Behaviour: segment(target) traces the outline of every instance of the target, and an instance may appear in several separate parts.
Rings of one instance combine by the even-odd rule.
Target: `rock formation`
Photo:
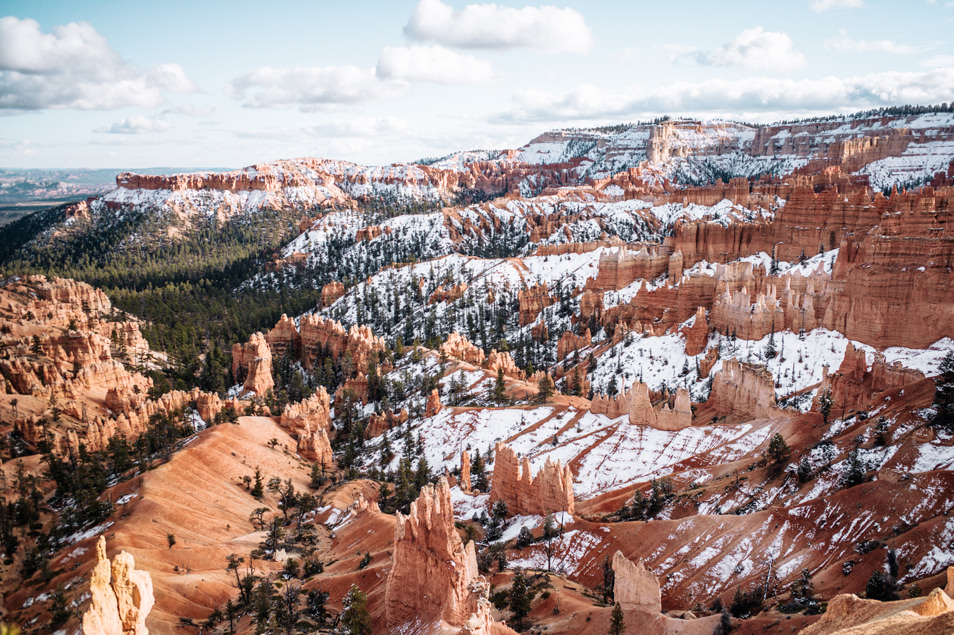
[[[87,635],[148,635],[148,630],[145,625],[146,618],[155,603],[151,577],[147,572],[135,570],[133,557],[124,551],[117,555],[111,563],[106,554],[105,537],[101,536],[97,544],[97,562],[90,576],[90,605],[82,619],[83,632]]]
[[[711,393],[707,403],[717,412],[742,416],[748,419],[768,417],[777,412],[773,379],[763,367],[742,363],[735,359],[724,360],[721,370],[714,375]]]
[[[862,599],[852,594],[839,594],[829,601],[826,611],[820,620],[802,631],[803,635],[940,635],[954,632],[954,602],[942,589],[936,589],[926,597],[888,602]]]
[[[369,439],[377,437],[391,429],[401,425],[408,421],[409,414],[406,408],[402,408],[401,412],[395,413],[392,409],[380,414],[372,414],[369,419],[365,431],[365,437]]]
[[[466,493],[470,492],[472,488],[471,479],[471,461],[467,451],[463,450],[461,454],[460,483],[461,490]]]
[[[476,604],[471,595],[470,586],[478,577],[476,554],[474,543],[463,544],[455,528],[449,486],[443,476],[435,486],[425,486],[406,517],[398,512],[394,535],[393,565],[387,579],[385,615],[386,624],[391,627],[416,619],[424,621],[437,618],[453,625],[462,625],[476,609]]]
[[[490,354],[487,356],[484,367],[494,376],[498,374],[498,369],[502,369],[506,376],[517,379],[522,379],[525,374],[521,371],[512,358],[509,352],[499,352],[495,349],[492,349]]]
[[[657,614],[661,612],[661,592],[657,577],[641,560],[635,564],[617,550],[612,558],[612,566],[615,574],[614,595],[616,600],[624,610],[637,610]]]
[[[443,406],[442,406],[438,389],[434,388],[430,393],[427,400],[425,410],[425,417],[432,417],[437,415],[441,410]]]
[[[485,354],[481,349],[474,345],[456,331],[449,335],[447,339],[440,347],[440,352],[454,358],[467,362],[476,366],[483,366],[485,359]]]
[[[648,385],[636,380],[631,389],[613,397],[600,394],[595,396],[590,405],[591,412],[605,415],[611,418],[627,416],[631,425],[644,425],[662,430],[673,431],[689,427],[692,423],[692,413],[690,397],[687,389],[681,388],[677,391],[673,407],[665,403],[657,410],[653,407]]]
[[[676,393],[673,406],[670,410],[669,404],[664,404],[656,414],[656,422],[655,427],[661,430],[672,431],[680,430],[689,427],[692,423],[692,413],[690,397],[688,391],[684,388],[679,388]]]
[[[923,380],[924,376],[921,372],[903,367],[899,364],[890,365],[886,364],[883,353],[876,352],[871,367],[868,367],[865,351],[856,349],[849,341],[842,362],[836,372],[829,374],[826,370],[822,384],[816,394],[816,408],[818,399],[824,392],[829,392],[833,404],[846,411],[866,410],[881,400],[881,393],[889,389],[898,388]]]
[[[321,306],[326,308],[330,306],[345,294],[345,290],[344,286],[341,282],[335,281],[322,286],[321,295]]]
[[[701,306],[697,308],[693,325],[687,329],[685,333],[686,341],[685,351],[687,355],[695,356],[705,351],[708,340],[709,328],[705,309]]]
[[[592,341],[592,336],[588,327],[582,336],[578,335],[569,331],[565,331],[558,342],[558,360],[566,359],[572,352],[577,351],[591,345]]]
[[[260,396],[266,395],[274,386],[274,381],[271,374],[272,366],[272,355],[265,336],[260,331],[252,334],[250,340],[244,344],[235,344],[232,348],[232,368],[233,376],[237,379],[244,378],[242,382],[245,391],[255,393]]]
[[[507,504],[510,514],[541,515],[563,511],[573,514],[575,510],[573,491],[573,476],[569,466],[564,467],[548,458],[543,468],[533,478],[528,457],[520,461],[516,453],[508,446],[498,442],[495,447],[494,471],[490,497],[491,503],[500,500]]]
[[[331,429],[330,408],[330,398],[323,385],[311,397],[298,403],[286,405],[280,419],[280,425],[288,430],[298,441],[297,452],[305,458],[320,464],[325,470],[334,467],[333,454],[328,434]]]
[[[443,625],[450,633],[456,628],[461,635],[516,635],[511,629],[493,620],[489,599],[490,585],[478,573],[475,544],[471,541],[464,545],[455,527],[449,484],[442,476],[436,485],[423,487],[419,497],[411,506],[407,517],[398,511],[394,531],[393,563],[387,579],[385,595],[385,623],[390,629],[408,623]]]
[[[519,324],[522,326],[533,323],[542,310],[554,303],[553,298],[549,295],[547,285],[544,284],[522,289],[518,292],[519,312]]]

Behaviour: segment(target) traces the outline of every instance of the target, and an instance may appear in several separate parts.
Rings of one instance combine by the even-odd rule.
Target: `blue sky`
[[[4,0],[0,2],[0,167],[55,167],[242,166],[278,158],[321,156],[377,164],[443,155],[459,149],[517,147],[547,129],[634,121],[666,114],[763,122],[906,103],[954,102],[954,1],[788,0],[784,2],[632,1],[591,0],[536,4],[510,0],[494,4],[453,0],[206,2],[47,2]]]

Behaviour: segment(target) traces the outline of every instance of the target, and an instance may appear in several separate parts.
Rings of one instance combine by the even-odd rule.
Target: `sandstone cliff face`
[[[673,431],[689,427],[692,423],[692,413],[689,392],[683,388],[678,389],[672,408],[668,403],[663,403],[658,410],[653,407],[648,386],[636,379],[631,389],[613,397],[602,394],[596,395],[590,405],[591,412],[605,415],[611,418],[627,416],[630,425],[644,425],[662,430]]]
[[[661,593],[658,580],[654,573],[645,566],[642,560],[635,564],[617,550],[612,558],[612,566],[615,574],[614,597],[624,610],[638,610],[657,614],[661,612]]]
[[[564,332],[559,341],[557,346],[558,354],[558,360],[566,359],[572,353],[591,345],[592,341],[592,336],[590,331],[587,327],[583,335],[577,335],[569,331]]]
[[[485,359],[484,351],[473,344],[455,330],[440,347],[440,352],[450,357],[453,357],[477,366],[483,366]]]
[[[928,597],[889,602],[861,599],[852,594],[839,594],[831,600],[825,613],[819,621],[802,631],[806,635],[941,635],[954,631],[954,602],[942,589],[935,589]]]
[[[709,327],[705,309],[700,306],[697,309],[693,324],[685,331],[686,342],[685,351],[687,355],[695,356],[705,351],[708,341]]]
[[[864,351],[855,349],[849,342],[842,362],[835,373],[825,373],[823,383],[816,396],[816,408],[818,399],[825,391],[830,391],[830,396],[833,404],[847,411],[867,410],[882,399],[880,393],[889,389],[898,388],[923,380],[924,376],[921,372],[903,367],[899,364],[892,365],[886,364],[883,353],[876,352],[874,361],[869,369]]]
[[[496,376],[499,369],[502,369],[505,376],[521,380],[524,376],[524,372],[516,365],[509,352],[499,352],[493,348],[487,357],[484,366],[492,375]]]
[[[341,282],[335,281],[322,286],[321,295],[321,306],[326,308],[330,306],[345,294],[345,290],[344,286]]]
[[[331,469],[335,464],[328,434],[331,429],[330,408],[330,397],[322,385],[313,396],[298,403],[286,405],[280,419],[280,425],[290,431],[298,440],[297,452],[303,457],[319,464],[325,469]]]
[[[511,514],[542,515],[564,511],[573,514],[575,510],[573,491],[573,476],[569,466],[563,468],[559,462],[553,462],[549,459],[535,477],[531,475],[529,459],[525,457],[522,462],[511,448],[498,442],[495,447],[494,471],[490,497],[490,502],[503,501]]]
[[[720,413],[744,416],[750,419],[768,417],[777,411],[773,379],[763,368],[742,363],[735,359],[724,360],[721,370],[714,376],[712,389],[707,403]]]
[[[430,393],[427,400],[425,410],[425,417],[432,417],[438,414],[443,407],[440,401],[440,396],[438,391],[435,387]]]
[[[122,435],[131,443],[149,427],[149,417],[158,413],[173,414],[193,406],[209,424],[225,405],[217,396],[195,390],[189,392],[173,391],[154,401],[146,398],[153,381],[139,373],[129,371],[121,361],[150,363],[151,352],[132,317],[121,322],[105,294],[85,284],[66,279],[27,276],[8,280],[0,288],[0,372],[4,377],[0,402],[16,414],[9,421],[27,443],[35,445],[45,436],[54,452],[64,454],[78,451],[81,444],[93,452],[105,449],[111,436]],[[15,398],[18,407],[11,408]]]
[[[124,551],[117,555],[111,564],[106,554],[105,538],[100,536],[97,546],[97,563],[91,574],[90,583],[91,598],[89,607],[83,616],[83,633],[87,635],[148,635],[148,630],[145,625],[146,618],[155,603],[150,575],[146,572],[135,570],[133,557]]]
[[[544,284],[522,289],[518,292],[519,312],[519,323],[522,327],[535,321],[540,312],[547,307],[554,303],[554,299],[549,295],[547,285]]]
[[[442,477],[436,486],[424,486],[417,501],[413,502],[408,516],[398,513],[395,527],[393,561],[387,580],[385,613],[387,626],[396,626],[415,619],[425,621],[437,618],[453,625],[461,626],[477,608],[475,598],[471,597],[470,586],[478,577],[475,547],[471,541],[464,547],[454,525],[452,504],[448,482]]]
[[[466,493],[470,492],[472,488],[471,477],[471,460],[469,454],[466,450],[463,450],[461,454],[460,483],[461,490]]]
[[[272,355],[264,335],[260,331],[252,334],[250,340],[244,344],[235,344],[232,348],[232,368],[233,376],[237,379],[244,377],[243,386],[246,392],[253,392],[260,396],[266,395],[274,386],[274,381],[271,374],[272,364]]]

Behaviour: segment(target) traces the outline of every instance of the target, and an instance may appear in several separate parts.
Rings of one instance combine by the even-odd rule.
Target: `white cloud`
[[[400,118],[387,116],[378,118],[370,117],[359,117],[335,120],[311,126],[305,129],[306,134],[319,137],[374,137],[402,133],[409,129],[407,122]]]
[[[485,60],[481,60],[469,55],[460,54],[440,46],[415,46],[405,47],[386,47],[381,51],[376,69],[379,78],[448,84],[483,84],[492,79],[494,74],[491,64]]]
[[[450,47],[496,49],[525,48],[551,52],[585,53],[593,46],[592,34],[582,15],[569,7],[561,8],[549,5],[515,8],[503,7],[496,4],[471,4],[458,11],[438,0],[420,0],[404,30],[411,40],[436,42]]]
[[[791,39],[786,33],[766,31],[761,27],[755,27],[741,32],[730,41],[713,51],[695,53],[694,56],[699,63],[712,66],[737,66],[748,70],[763,71],[788,72],[805,66],[806,61],[803,55],[795,49]]]
[[[921,62],[920,64],[925,67],[933,68],[942,67],[954,67],[954,55],[943,54],[941,55],[936,55]]]
[[[330,66],[326,67],[301,67],[289,69],[278,69],[265,67],[248,72],[233,80],[227,90],[230,95],[243,101],[243,105],[249,107],[268,107],[297,105],[305,109],[315,109],[368,102],[400,94],[406,89],[407,85],[404,81],[378,79],[374,69],[364,69],[354,66]]]
[[[0,109],[21,110],[38,110],[50,108],[113,109],[128,106],[154,107],[162,101],[164,92],[194,92],[195,87],[178,64],[164,64],[144,70],[136,68],[124,61],[89,23],[76,22],[54,27],[51,33],[42,33],[39,25],[35,20],[4,16],[0,21]]]
[[[858,53],[879,52],[902,55],[912,54],[924,49],[920,49],[907,45],[898,43],[891,40],[855,40],[848,36],[846,31],[841,30],[838,37],[827,39],[824,44],[825,49],[846,52],[854,52]]]
[[[298,140],[305,138],[325,139],[330,138],[374,138],[405,133],[409,128],[408,123],[403,119],[397,117],[388,116],[384,117],[354,117],[331,120],[302,128],[274,128],[255,130],[244,130],[236,131],[236,136],[248,138],[265,138],[275,140]]]
[[[161,114],[166,115],[173,114],[200,117],[205,117],[213,113],[215,109],[211,107],[194,105],[195,104],[185,104],[179,106],[171,107],[163,110]]]
[[[696,83],[680,82],[652,89],[635,86],[619,91],[607,91],[588,85],[582,85],[565,94],[555,95],[538,91],[517,93],[514,98],[515,107],[497,117],[503,121],[540,121],[555,122],[643,118],[666,114],[715,114],[739,117],[741,113],[774,113],[784,116],[812,115],[893,105],[947,102],[954,100],[954,68],[948,67],[922,72],[886,72],[846,78],[828,77],[815,80],[799,80],[760,77],[737,80],[712,79]]]
[[[819,13],[832,9],[851,9],[864,8],[865,6],[863,0],[813,0],[809,5],[812,10]]]
[[[167,122],[160,119],[153,119],[140,115],[136,115],[114,123],[107,128],[103,128],[96,130],[96,132],[131,135],[137,135],[164,131],[169,129],[173,126]]]

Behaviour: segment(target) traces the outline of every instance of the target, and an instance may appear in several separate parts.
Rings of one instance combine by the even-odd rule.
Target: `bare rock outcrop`
[[[462,491],[466,493],[470,492],[472,488],[471,477],[471,462],[469,454],[466,450],[463,450],[461,454],[460,485]]]
[[[509,352],[499,352],[495,349],[492,349],[490,354],[486,358],[484,366],[490,373],[496,376],[499,369],[503,370],[504,375],[517,379],[522,379],[525,374],[521,371],[512,358]]]
[[[272,364],[272,354],[265,336],[260,331],[252,334],[249,341],[244,344],[235,344],[232,348],[232,368],[233,376],[237,379],[241,379],[246,392],[253,392],[260,396],[266,395],[274,386],[274,381],[271,374]]]
[[[549,295],[546,283],[525,289],[521,289],[518,294],[519,310],[518,320],[521,327],[534,322],[542,310],[554,303],[554,299]]]
[[[572,352],[577,351],[591,345],[592,341],[592,336],[590,331],[587,327],[583,335],[577,335],[568,330],[563,334],[558,342],[558,360],[566,359]]]
[[[91,574],[90,581],[91,602],[82,619],[83,633],[87,635],[148,635],[148,630],[145,625],[146,618],[155,603],[151,577],[147,572],[135,570],[133,557],[125,551],[118,554],[111,563],[106,554],[105,537],[101,536],[97,544],[97,562]]]
[[[888,602],[860,598],[852,594],[839,594],[829,601],[827,610],[820,620],[802,631],[803,635],[941,635],[954,632],[954,602],[942,589],[936,589],[926,597]]]
[[[684,388],[679,388],[676,393],[673,406],[671,409],[668,404],[664,404],[656,414],[656,427],[661,430],[672,431],[676,431],[689,427],[692,423],[692,413],[690,397],[688,391]]]
[[[446,627],[457,628],[462,635],[516,635],[513,631],[493,620],[489,599],[489,584],[478,573],[475,544],[471,541],[464,545],[455,527],[450,489],[446,478],[441,477],[436,485],[422,488],[420,496],[411,506],[408,516],[397,513],[394,535],[393,564],[388,575],[385,596],[385,622],[388,627],[395,627],[413,621],[420,623],[440,623]]]
[[[529,459],[525,457],[521,462],[515,452],[503,443],[496,443],[493,478],[490,496],[491,503],[500,500],[505,502],[511,514],[541,515],[563,511],[573,514],[575,510],[573,490],[573,476],[569,466],[563,467],[558,461],[554,462],[549,459],[535,477],[531,475]]]
[[[666,431],[674,431],[689,427],[692,423],[692,413],[690,396],[686,389],[680,388],[677,392],[672,409],[667,403],[663,403],[658,410],[653,407],[648,385],[636,380],[631,389],[619,395],[612,397],[601,394],[595,396],[590,405],[591,412],[606,415],[611,418],[627,416],[631,425],[643,425]]]
[[[280,419],[280,425],[288,430],[298,441],[297,452],[305,458],[318,463],[327,469],[335,464],[328,434],[331,429],[330,408],[330,398],[323,385],[309,398],[300,402],[286,405]]]
[[[453,509],[447,480],[442,477],[435,486],[425,486],[416,502],[412,503],[408,516],[398,513],[394,536],[393,564],[387,580],[385,613],[387,626],[396,626],[415,619],[427,620],[440,619],[452,625],[462,625],[476,609],[476,603],[471,596],[470,585],[479,577],[474,543],[463,544],[454,525]]]
[[[425,410],[425,417],[432,417],[437,415],[441,411],[443,407],[440,400],[440,395],[438,389],[434,388],[430,393],[427,400]]]
[[[344,286],[341,282],[336,281],[323,285],[321,292],[321,307],[328,307],[333,304],[345,294],[345,290]]]
[[[440,352],[446,355],[469,363],[478,366],[483,366],[485,359],[484,351],[473,344],[458,332],[454,331],[449,335],[447,339],[440,347]]]
[[[825,373],[821,388],[817,391],[816,402],[822,393],[829,392],[832,402],[848,411],[854,411],[867,409],[880,399],[879,394],[887,390],[915,383],[925,378],[920,371],[903,367],[900,363],[887,364],[882,352],[875,352],[873,364],[868,368],[866,353],[849,342],[841,364],[835,373]]]
[[[713,378],[713,384],[708,403],[717,412],[753,418],[763,418],[777,412],[773,378],[763,367],[742,363],[735,359],[724,360],[721,370]]]
[[[659,583],[655,574],[645,566],[642,560],[634,563],[617,550],[612,558],[612,565],[615,575],[614,595],[616,600],[624,610],[638,610],[657,614],[661,612],[661,593]]]
[[[697,308],[693,325],[687,329],[685,333],[686,341],[685,351],[687,355],[694,356],[699,354],[705,351],[708,340],[708,334],[709,328],[705,308],[701,306]]]

